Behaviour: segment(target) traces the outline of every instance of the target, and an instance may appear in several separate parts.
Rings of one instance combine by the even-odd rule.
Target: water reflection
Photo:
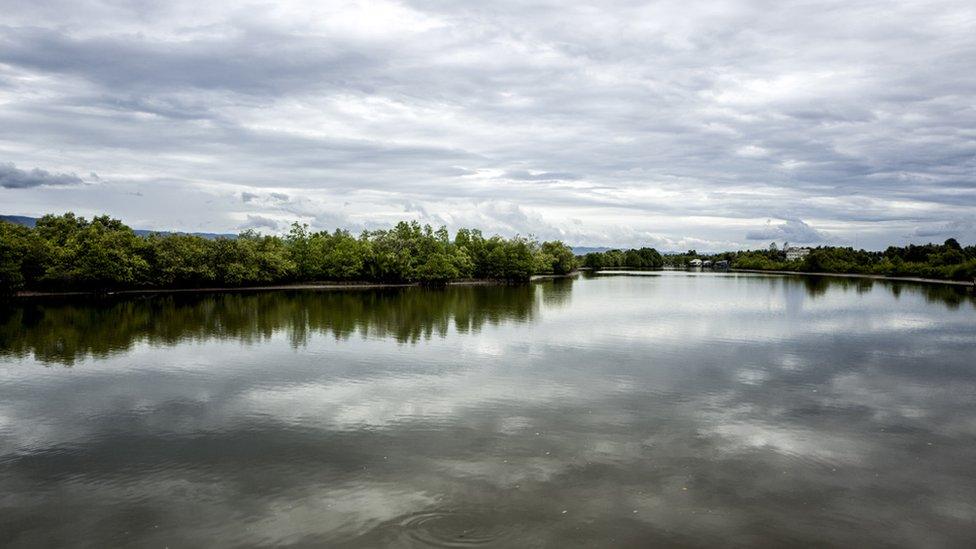
[[[153,345],[175,345],[186,340],[235,339],[243,343],[256,343],[280,331],[287,332],[294,346],[306,344],[311,334],[326,334],[336,338],[361,337],[391,338],[403,343],[446,336],[452,329],[460,333],[477,332],[486,324],[531,321],[541,304],[552,309],[570,303],[574,278],[540,281],[532,285],[454,286],[440,290],[416,288],[351,291],[308,291],[226,294],[182,294],[105,300],[42,300],[0,309],[0,356],[34,356],[38,361],[71,365],[81,357],[107,357],[110,353],[129,350],[137,342],[145,341]],[[797,312],[806,299],[817,299],[829,291],[865,294],[881,287],[898,298],[904,291],[954,309],[966,303],[975,304],[971,289],[954,286],[909,284],[859,279],[808,276],[800,277],[762,276],[770,288],[780,288],[788,307]],[[662,276],[659,272],[585,274],[584,278]]]
[[[310,291],[190,295],[184,294],[109,300],[73,300],[59,303],[39,301],[0,311],[0,355],[24,356],[31,353],[37,360],[68,365],[85,356],[105,357],[113,352],[130,350],[135,342],[144,341],[154,345],[175,345],[187,340],[234,339],[244,343],[257,343],[280,331],[286,331],[294,345],[303,345],[314,332],[342,339],[356,334],[362,337],[392,338],[400,342],[415,342],[437,336],[444,337],[452,328],[460,333],[477,332],[485,325],[509,321],[527,322],[538,309],[540,299],[548,306],[566,303],[573,279],[561,279],[532,285],[454,286],[443,289],[406,288],[384,290]]]
[[[595,273],[585,271],[581,278],[588,279],[607,277],[654,277],[679,275],[686,276],[729,277],[738,279],[751,278],[765,278],[770,285],[776,286],[781,285],[788,287],[801,286],[806,290],[806,297],[816,298],[826,294],[828,290],[855,291],[859,293],[868,293],[879,288],[889,291],[897,298],[904,290],[911,294],[924,296],[928,301],[954,307],[967,303],[976,306],[976,297],[972,286],[951,284],[907,282],[903,281],[863,278],[814,275],[790,275],[751,273],[703,273],[699,271],[603,271]]]
[[[341,547],[420,546],[642,546],[665,545],[969,546],[976,533],[976,370],[976,309],[935,298],[923,287],[829,281],[815,284],[799,277],[663,274],[651,277],[596,277],[544,284],[513,299],[515,288],[467,288],[474,296],[350,294],[363,303],[353,324],[317,310],[325,294],[293,294],[293,305],[259,304],[258,296],[219,296],[157,306],[187,320],[147,320],[119,350],[100,355],[85,344],[76,369],[46,368],[28,344],[0,362],[0,545],[160,546],[321,545]],[[55,317],[43,306],[30,331],[54,327]],[[420,303],[439,298],[455,304],[441,307]],[[81,324],[79,334],[111,329]],[[468,299],[494,313],[472,312]]]
[[[888,291],[896,298],[900,296],[903,291],[917,295],[922,295],[928,302],[942,304],[951,308],[956,308],[965,303],[976,306],[976,297],[971,287],[956,285],[919,283],[852,278],[817,276],[798,276],[793,278],[802,281],[810,297],[817,297],[823,295],[831,288],[847,291],[853,290],[861,294],[868,293],[880,287]]]

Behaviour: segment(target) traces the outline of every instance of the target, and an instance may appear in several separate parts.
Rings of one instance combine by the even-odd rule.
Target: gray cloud
[[[83,179],[72,173],[60,173],[54,174],[43,169],[35,168],[28,171],[19,169],[12,163],[0,163],[0,187],[10,189],[23,189],[42,186],[61,185],[75,185],[83,183]]]
[[[883,6],[864,0],[805,6],[742,2],[719,9],[676,2],[610,2],[598,13],[577,2],[504,3],[490,8],[457,1],[378,1],[368,8],[292,1],[245,8],[219,4],[203,9],[196,3],[17,2],[7,8],[0,32],[0,154],[22,166],[59,166],[85,174],[93,165],[109,184],[86,186],[84,193],[56,194],[38,186],[0,199],[27,215],[68,207],[143,219],[169,228],[175,215],[161,199],[153,212],[126,202],[125,194],[178,184],[185,195],[212,202],[206,216],[185,216],[186,230],[226,230],[238,226],[242,212],[269,218],[291,212],[364,227],[387,225],[397,214],[490,221],[498,212],[474,212],[479,204],[514,203],[538,228],[592,245],[698,242],[700,249],[753,245],[742,227],[759,226],[770,215],[818,221],[833,237],[879,248],[900,240],[924,240],[948,219],[964,219],[976,204],[976,108],[976,49],[971,2],[960,0]],[[783,230],[811,240],[817,235],[789,222]],[[976,240],[976,230],[960,225],[959,238]],[[499,231],[524,230],[499,220]],[[348,202],[340,216],[332,206]]]
[[[913,236],[926,237],[944,236],[949,237],[964,234],[968,235],[976,231],[976,222],[971,219],[967,220],[956,220],[936,225],[932,225],[925,227],[917,227],[913,232]]]
[[[761,229],[749,231],[746,235],[746,239],[763,241],[782,240],[795,243],[819,243],[830,242],[834,239],[829,235],[815,229],[802,220],[798,219],[787,219],[784,223],[776,224],[769,222]]]
[[[247,217],[246,222],[239,226],[240,229],[268,229],[275,232],[279,227],[279,223],[273,219],[264,216],[248,214]]]
[[[322,83],[322,76],[328,74],[340,75],[359,70],[367,64],[367,58],[361,54],[325,44],[311,52],[303,50],[308,44],[299,37],[283,35],[249,26],[226,35],[184,40],[153,40],[142,35],[112,33],[90,38],[81,38],[50,29],[26,28],[8,28],[0,40],[0,61],[45,72],[75,74],[109,87],[133,90],[148,89],[156,93],[161,88],[186,88],[219,89],[257,95],[279,92]],[[101,62],[110,57],[113,63]]]

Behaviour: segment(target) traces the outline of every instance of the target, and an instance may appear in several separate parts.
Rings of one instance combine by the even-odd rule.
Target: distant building
[[[702,260],[696,258],[689,261],[689,265],[692,267],[701,267],[702,265]]]
[[[712,266],[712,261],[708,260],[706,260],[702,262],[702,267],[704,268],[708,268]]]
[[[726,260],[720,260],[715,262],[714,267],[715,270],[728,270],[729,266],[729,262]]]
[[[786,249],[786,257],[787,261],[796,261],[804,259],[810,252],[809,248],[792,247]]]

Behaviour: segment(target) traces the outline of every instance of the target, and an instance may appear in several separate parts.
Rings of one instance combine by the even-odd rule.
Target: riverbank
[[[422,283],[417,282],[407,283],[381,283],[358,281],[341,282],[337,281],[285,284],[254,286],[227,287],[177,288],[152,288],[120,290],[103,292],[89,291],[68,291],[62,292],[40,291],[22,291],[15,294],[15,298],[73,297],[142,295],[161,294],[248,292],[302,290],[366,290],[423,287]],[[495,279],[465,279],[446,282],[445,286],[480,286],[518,284],[520,283]],[[575,271],[564,275],[533,275],[527,282],[573,277],[579,273]]]
[[[744,269],[729,269],[729,272],[735,272],[765,274],[806,276],[816,276],[864,279],[899,282],[906,282],[950,285],[968,287],[972,287],[976,286],[973,282],[915,277],[893,277],[881,275],[842,273],[802,272],[794,271],[772,270]]]

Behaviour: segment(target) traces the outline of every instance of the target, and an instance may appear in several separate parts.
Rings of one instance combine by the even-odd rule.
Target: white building
[[[689,265],[692,267],[701,267],[702,265],[702,260],[696,258],[689,261]]]
[[[810,252],[810,248],[804,248],[792,247],[786,249],[786,257],[787,261],[794,261],[801,260],[807,256]]]

